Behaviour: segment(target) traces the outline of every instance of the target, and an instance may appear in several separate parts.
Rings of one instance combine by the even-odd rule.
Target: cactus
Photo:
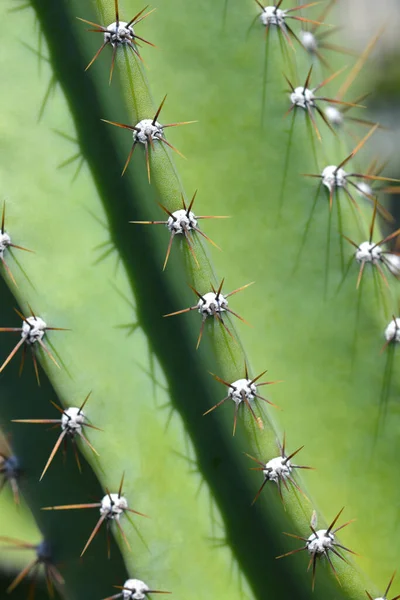
[[[91,64],[102,44],[103,30],[91,34],[77,17],[103,26],[117,21],[114,0],[29,1],[2,5],[4,45],[13,50],[5,60],[3,143],[7,149],[1,167],[3,196],[6,202],[5,228],[13,243],[34,252],[4,251],[1,328],[39,327],[34,338],[2,330],[0,348],[4,361],[20,341],[19,353],[28,350],[21,378],[17,353],[2,370],[1,424],[22,467],[18,486],[41,531],[35,536],[31,521],[28,543],[40,544],[41,558],[59,592],[67,598],[103,598],[118,594],[127,579],[144,580],[151,590],[172,592],[176,597],[261,598],[274,595],[309,598],[314,581],[303,556],[275,559],[312,543],[311,565],[316,568],[315,597],[356,599],[381,592],[396,566],[397,544],[391,533],[396,516],[394,395],[398,384],[393,368],[395,341],[382,352],[384,331],[397,307],[393,266],[384,273],[388,289],[371,261],[356,290],[357,270],[348,238],[359,245],[374,222],[374,243],[381,239],[376,213],[387,214],[370,193],[331,188],[331,198],[318,180],[302,178],[301,173],[320,175],[326,165],[338,165],[356,149],[349,171],[371,175],[364,150],[373,129],[355,123],[357,142],[341,130],[336,137],[312,109],[296,104],[285,122],[283,116],[290,106],[282,71],[292,87],[321,84],[330,75],[318,60],[310,73],[310,56],[300,47],[294,53],[285,31],[279,38],[276,23],[253,26],[246,41],[246,28],[261,15],[258,3],[172,0],[134,27],[135,32],[158,48],[108,44]],[[188,206],[198,188],[193,214],[233,218],[198,221],[195,226],[224,250],[216,252],[194,229],[189,213],[184,231],[132,222],[174,220],[171,214]],[[354,517],[358,521],[339,533],[340,544],[361,554],[363,558],[319,560],[325,537]],[[135,2],[119,0],[119,20],[127,22],[144,7]],[[106,502],[114,493],[125,498],[120,523]],[[343,72],[327,83],[326,98],[338,99],[339,77],[345,87],[346,76]],[[82,408],[88,424],[103,430],[82,429],[77,410],[91,391],[90,401]],[[317,469],[314,473],[285,472],[292,460]],[[316,20],[319,12],[311,6],[288,14]],[[147,146],[136,125],[145,119],[152,120]],[[54,420],[55,432],[20,420]],[[16,513],[9,496],[2,497],[8,520]],[[172,131],[156,124],[199,121]],[[127,507],[151,517],[127,519]],[[3,528],[3,547],[13,546],[11,533]],[[53,509],[93,504],[93,511]],[[85,444],[68,425],[73,417],[74,428],[88,436]],[[60,443],[69,436],[64,465]],[[254,325],[250,329],[234,318],[237,314]],[[286,532],[306,539],[297,543],[281,533]],[[187,315],[164,316],[198,306]],[[189,158],[175,157],[169,143]],[[342,61],[336,56],[329,59],[339,71]],[[254,281],[254,285],[239,294],[229,295]],[[292,456],[303,444],[302,461]],[[282,414],[258,396],[283,408]],[[111,533],[109,553],[104,528]],[[284,381],[260,390],[260,384]],[[346,513],[333,523],[343,505]],[[303,22],[292,21],[295,33]],[[345,193],[356,196],[357,208]],[[359,88],[349,102],[366,91]],[[111,127],[110,122],[137,129]],[[28,564],[17,557],[15,567]]]

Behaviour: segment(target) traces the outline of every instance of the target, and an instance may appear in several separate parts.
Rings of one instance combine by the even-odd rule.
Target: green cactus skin
[[[20,287],[11,289],[25,310],[27,302],[52,325],[71,328],[72,332],[56,332],[50,337],[64,364],[60,371],[46,359],[42,360],[56,393],[64,405],[78,405],[91,388],[94,394],[87,411],[94,423],[106,431],[89,436],[100,453],[100,462],[82,448],[102,485],[116,488],[124,470],[129,505],[152,516],[150,521],[134,519],[150,551],[127,522],[123,524],[134,551],[130,554],[120,545],[130,574],[183,597],[264,597],[275,594],[308,598],[311,590],[304,557],[275,561],[274,557],[295,547],[280,534],[284,530],[306,534],[313,505],[291,494],[285,500],[286,514],[274,489],[266,489],[256,506],[249,508],[259,483],[242,452],[268,458],[276,455],[272,408],[264,411],[265,431],[257,432],[250,417],[240,421],[236,438],[232,440],[232,407],[226,407],[203,419],[201,414],[223,397],[224,389],[206,373],[211,371],[230,381],[243,376],[244,358],[241,347],[208,322],[199,352],[194,351],[200,323],[198,314],[162,320],[161,315],[195,304],[187,282],[200,289],[216,279],[203,244],[194,246],[202,269],[195,270],[185,245],[179,258],[176,244],[165,274],[161,270],[169,233],[127,224],[129,220],[160,218],[155,198],[174,210],[179,204],[180,182],[168,153],[161,147],[151,159],[152,187],[148,185],[143,157],[137,151],[123,180],[119,177],[131,142],[127,131],[110,129],[100,118],[130,123],[151,113],[166,91],[170,92],[161,122],[199,118],[200,124],[173,131],[168,138],[191,159],[179,165],[189,195],[199,186],[197,210],[202,214],[233,214],[232,222],[208,224],[207,231],[226,251],[216,258],[228,291],[257,278],[257,285],[232,299],[232,308],[254,323],[254,330],[239,329],[257,362],[254,375],[268,366],[271,379],[284,378],[285,383],[270,390],[272,399],[285,408],[284,423],[291,449],[307,441],[303,461],[319,468],[306,482],[330,519],[352,492],[347,518],[359,515],[358,503],[366,516],[365,482],[377,481],[378,465],[367,480],[357,473],[358,489],[354,491],[353,470],[371,447],[366,433],[373,431],[383,363],[376,340],[385,322],[373,315],[374,306],[362,306],[359,325],[370,360],[354,388],[340,379],[352,361],[351,335],[356,295],[351,281],[328,305],[321,302],[327,207],[321,202],[306,246],[310,259],[292,277],[293,258],[301,242],[304,205],[315,194],[311,185],[298,178],[298,173],[316,169],[300,138],[308,132],[297,122],[291,153],[290,172],[281,228],[275,226],[280,181],[276,182],[284,157],[285,132],[281,117],[286,107],[278,76],[267,85],[275,101],[268,104],[268,137],[256,127],[260,103],[260,36],[255,35],[246,45],[227,33],[240,30],[254,14],[248,6],[229,8],[224,33],[213,5],[189,7],[176,0],[145,25],[147,37],[163,49],[156,58],[145,52],[155,103],[134,57],[118,56],[115,80],[108,88],[109,56],[106,51],[87,74],[82,71],[98,46],[98,35],[86,33],[75,16],[106,23],[112,20],[113,1],[104,2],[104,15],[93,14],[89,2],[32,3],[45,36],[55,76],[62,90],[49,101],[40,124],[34,122],[46,86],[38,86],[37,58],[10,35],[15,67],[8,75],[10,119],[3,123],[5,155],[2,172],[11,232],[37,255],[19,259],[36,287],[32,288],[11,263]],[[43,532],[58,543],[57,559],[64,560],[67,598],[110,596],[113,584],[123,583],[125,571],[115,547],[111,564],[106,559],[104,535],[95,541],[82,562],[77,558],[97,518],[88,512],[48,514],[39,511],[42,506],[94,501],[103,495],[88,466],[79,477],[71,455],[67,469],[58,456],[39,486],[38,479],[54,439],[35,426],[10,426],[16,450],[24,458],[29,475],[20,485]],[[20,381],[16,359],[3,375],[2,419],[50,417],[52,391],[47,383],[37,389],[30,364]],[[379,575],[393,561],[393,552],[363,522],[340,536],[345,544],[361,552],[368,543],[371,556],[385,553],[385,565],[373,565]],[[72,145],[52,132],[53,127],[75,137],[87,163],[73,184],[67,168],[57,170],[57,165],[68,158]],[[336,565],[347,598],[362,598],[367,584],[359,571]],[[349,452],[334,443],[344,423],[357,438],[355,456],[344,478],[342,464]],[[96,262],[95,247],[111,237],[122,266],[116,273],[112,259]],[[318,571],[317,594],[325,598],[337,598],[338,588],[325,581],[322,568]],[[235,78],[215,59],[223,50],[246,80]],[[316,380],[314,371],[331,367],[333,347],[338,358],[332,380]],[[369,405],[371,417],[364,431],[353,431],[359,411]],[[178,39],[183,30],[195,50],[184,53],[165,38]],[[18,323],[10,308],[16,303],[5,292],[4,326]],[[315,398],[324,397],[328,386],[332,403],[342,393],[333,418],[330,404],[316,405]],[[27,11],[9,17],[25,23],[35,46],[31,14]],[[214,169],[210,152],[221,152],[230,170]],[[327,412],[338,424],[315,435],[315,423],[323,422]],[[2,334],[0,341],[3,356],[12,348],[12,334]],[[329,308],[340,313],[342,330],[324,316]],[[329,265],[331,281],[340,281],[338,256]],[[239,104],[224,101],[254,87],[254,92]],[[271,202],[251,201],[263,197],[273,176],[274,191]],[[141,324],[131,337],[117,326],[132,322]],[[210,86],[206,104],[202,93],[213,72],[219,86]],[[202,48],[202,70],[193,69],[197,45]],[[344,156],[334,145],[324,137],[324,152]],[[52,77],[52,71],[43,63],[40,82]],[[343,219],[352,234],[351,211],[343,210]],[[13,103],[23,79],[26,98]],[[121,15],[140,10],[121,3]],[[24,145],[14,135],[23,122]],[[309,312],[295,304],[306,295]],[[321,336],[309,336],[316,327],[316,307],[321,307],[316,329]],[[24,177],[15,177],[16,164],[24,166]],[[363,297],[373,297],[366,283]],[[238,112],[246,114],[236,127]],[[396,490],[387,486],[394,502]],[[64,535],[72,526],[78,533]]]

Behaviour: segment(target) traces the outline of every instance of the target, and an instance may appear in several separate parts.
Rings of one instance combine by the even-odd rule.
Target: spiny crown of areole
[[[365,197],[369,197],[373,196],[373,190],[371,186],[367,183],[364,181],[359,181],[357,184],[357,190],[359,195]]]
[[[133,26],[123,21],[119,21],[119,23],[115,22],[111,23],[106,29],[104,33],[104,43],[110,43],[113,47],[120,45],[134,42],[135,36]]]
[[[334,165],[329,165],[323,169],[321,176],[323,185],[327,187],[330,191],[334,188],[340,187],[344,187],[346,184],[346,180],[347,174],[345,170]]]
[[[358,263],[367,262],[374,264],[377,264],[382,261],[382,248],[378,245],[368,241],[361,243],[356,251],[355,257]]]
[[[356,261],[360,263],[364,263],[369,262],[375,265],[382,261],[382,253],[383,251],[381,247],[371,242],[368,241],[361,243],[355,253]]]
[[[306,110],[310,107],[315,107],[315,96],[313,90],[310,89],[303,86],[300,86],[295,88],[293,92],[290,93],[290,100],[294,106],[302,108]]]
[[[9,234],[5,232],[0,232],[0,258],[3,258],[5,250],[11,245],[11,238]]]
[[[300,39],[304,47],[308,52],[313,53],[317,50],[318,46],[318,42],[316,36],[310,31],[305,30],[301,30],[299,34]]]
[[[387,341],[388,342],[392,342],[399,343],[400,341],[400,318],[393,318],[388,325],[385,330],[385,337]]]
[[[22,322],[22,326],[21,337],[25,339],[26,343],[33,344],[40,340],[44,337],[47,327],[46,322],[42,318],[35,316],[29,316]]]
[[[125,497],[117,493],[112,493],[110,494],[106,494],[101,501],[100,514],[105,516],[108,519],[114,519],[119,520],[120,517],[128,507],[128,503]]]
[[[332,125],[336,127],[339,127],[343,125],[344,119],[342,112],[336,107],[329,105],[324,108],[324,113],[326,117],[331,124]]]
[[[257,393],[257,389],[256,385],[251,381],[253,380],[243,378],[235,381],[230,385],[228,393],[232,400],[238,404],[244,401],[242,396],[244,395],[246,399],[250,400],[254,399]]]
[[[285,457],[279,456],[272,459],[267,462],[263,471],[264,476],[267,480],[277,482],[280,478],[285,479],[289,477],[292,473],[292,469],[291,462]]]
[[[174,211],[167,221],[166,225],[170,232],[177,234],[184,234],[186,230],[187,232],[197,227],[198,222],[193,212],[183,209],[178,210]]]
[[[218,313],[225,312],[228,306],[228,301],[226,297],[220,292],[209,292],[201,296],[198,302],[198,312],[204,315],[212,316]]]
[[[85,421],[85,415],[81,409],[76,407],[70,407],[65,409],[61,417],[61,428],[68,431],[69,433],[74,434],[82,431],[82,426]]]
[[[142,144],[146,144],[149,142],[149,138],[154,141],[160,140],[158,139],[163,136],[163,127],[158,121],[154,121],[151,119],[144,119],[137,123],[133,132],[133,137],[134,141]]]
[[[146,598],[146,594],[151,590],[142,580],[136,579],[129,579],[124,583],[123,596],[123,600],[143,600]]]
[[[307,549],[310,554],[315,554],[319,555],[324,554],[329,550],[332,549],[335,541],[335,537],[333,533],[325,529],[320,529],[322,530],[317,530],[310,535],[306,543]]]
[[[286,14],[284,10],[277,8],[274,6],[265,6],[259,17],[262,24],[266,26],[269,25],[275,25],[280,26],[285,25],[285,18]]]
[[[396,276],[396,277],[400,277],[400,257],[398,254],[390,253],[390,252],[386,254],[386,265],[392,274]]]

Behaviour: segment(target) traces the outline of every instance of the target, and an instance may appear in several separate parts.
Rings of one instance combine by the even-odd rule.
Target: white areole
[[[342,125],[344,120],[343,114],[341,112],[338,108],[330,105],[329,105],[324,109],[324,113],[327,119],[331,124],[332,125],[338,127]]]
[[[124,587],[122,595],[124,600],[144,600],[148,591],[149,591],[149,587],[142,581],[137,579],[129,579],[125,581],[123,588]]]
[[[63,412],[61,419],[61,429],[66,431],[73,436],[76,433],[81,433],[83,424],[85,420],[85,416],[81,409],[75,407],[70,407]]]
[[[274,458],[267,462],[263,471],[266,480],[273,481],[276,483],[281,479],[286,479],[291,476],[292,468],[291,462],[284,457],[280,456],[275,458]]]
[[[120,496],[116,493],[115,493],[105,495],[101,501],[100,514],[106,516],[107,519],[114,519],[119,520],[120,517],[128,507],[127,499],[123,496]]]
[[[204,316],[212,316],[217,313],[225,312],[228,305],[228,301],[220,292],[217,299],[217,292],[208,292],[201,297],[197,305],[198,312]]]
[[[44,320],[39,317],[34,316],[30,316],[25,319],[22,324],[21,338],[25,338],[25,342],[31,345],[41,340],[44,336],[47,326]]]
[[[170,232],[174,234],[184,234],[185,230],[189,231],[197,227],[198,222],[193,212],[181,209],[172,213],[173,216],[169,217],[166,225]]]
[[[285,18],[286,14],[284,10],[277,8],[274,6],[266,6],[263,11],[260,15],[260,19],[261,23],[265,26],[271,25],[284,26],[285,24]]]
[[[318,46],[317,40],[313,33],[309,31],[301,30],[299,34],[300,39],[302,44],[307,51],[311,53],[313,53],[317,50]]]
[[[383,250],[380,246],[368,241],[361,243],[356,251],[355,256],[357,262],[362,263],[371,263],[375,265],[382,261],[382,254]]]
[[[2,233],[0,231],[0,259],[4,258],[4,253],[7,248],[11,245],[11,239],[9,235],[6,232]]]
[[[336,188],[341,187],[345,187],[347,182],[346,180],[347,174],[342,168],[338,169],[338,167],[334,165],[330,165],[325,167],[321,175],[323,185],[324,185],[331,191]]]
[[[392,342],[399,343],[400,341],[400,318],[396,318],[396,319],[390,321],[390,322],[386,328],[384,334],[387,341],[388,342]]]
[[[110,24],[106,29],[104,33],[104,43],[110,43],[113,47],[120,45],[134,42],[134,30],[132,26],[128,26],[127,22],[120,21],[118,26],[116,22]]]
[[[373,190],[370,185],[363,181],[360,181],[355,184],[358,192],[360,196],[365,197],[369,197],[373,196]]]
[[[400,256],[396,254],[391,253],[387,253],[385,256],[385,263],[388,268],[391,272],[391,273],[397,277],[400,277]]]
[[[133,138],[135,143],[140,143],[145,144],[149,143],[149,138],[153,141],[157,140],[161,137],[163,137],[163,127],[157,120],[153,125],[153,119],[144,119],[135,125],[135,129],[133,132]]]
[[[303,86],[300,86],[295,88],[293,92],[290,95],[290,99],[293,105],[302,108],[306,110],[311,107],[315,107],[315,96],[312,90]]]
[[[334,544],[335,537],[332,532],[328,533],[328,530],[322,529],[310,535],[306,543],[307,549],[310,554],[319,554],[317,555],[325,554],[329,550],[333,548]]]
[[[236,381],[231,384],[229,390],[229,396],[238,406],[243,400],[243,394],[247,400],[251,401],[255,398],[257,391],[256,385],[247,379],[243,378]]]

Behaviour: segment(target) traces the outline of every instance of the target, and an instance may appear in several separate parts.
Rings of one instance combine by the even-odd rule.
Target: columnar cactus
[[[378,233],[387,214],[383,189],[370,187],[374,180],[389,186],[376,162],[368,167],[367,150],[378,131],[362,114],[364,88],[343,95],[371,49],[345,78],[341,55],[310,47],[335,20],[335,12],[281,1],[270,7],[249,0],[188,2],[171,0],[146,10],[134,0],[34,0],[5,3],[0,8],[3,19],[4,75],[1,180],[7,218],[1,229],[0,258],[4,261],[0,316],[1,426],[10,439],[1,452],[0,474],[12,490],[1,496],[0,541],[8,562],[23,571],[10,580],[9,592],[19,587],[29,570],[44,565],[48,586],[66,598],[142,598],[170,591],[176,598],[309,597],[359,599],[383,586],[395,568],[399,545],[392,531],[397,521],[395,393],[399,384],[394,370],[397,339],[396,256],[390,245],[399,232]],[[12,526],[16,479],[19,493],[37,521],[37,537],[17,541]],[[378,259],[363,258],[363,276],[356,290],[360,262],[345,237],[353,241],[388,241]],[[317,469],[310,473],[292,460],[303,446],[304,463]],[[160,223],[160,204],[165,214],[164,227],[141,227],[138,223]],[[344,504],[352,526],[345,529],[340,510]],[[129,522],[131,510],[150,517]],[[27,363],[19,377],[18,349]],[[224,250],[216,253],[206,242],[209,237]],[[55,432],[32,425],[52,421]],[[233,217],[225,222],[204,219],[215,215]],[[33,553],[25,563],[15,548]],[[10,243],[32,251],[16,255]],[[188,128],[170,126],[198,120]],[[71,440],[62,461],[62,443]],[[174,157],[176,147],[189,160]]]

